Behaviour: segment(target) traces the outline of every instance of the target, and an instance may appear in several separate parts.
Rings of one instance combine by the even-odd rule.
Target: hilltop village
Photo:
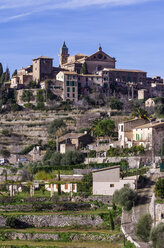
[[[112,57],[104,52],[100,45],[97,52],[90,55],[78,54],[71,56],[64,41],[59,54],[59,67],[53,67],[53,58],[42,56],[32,59],[32,65],[17,70],[10,76],[9,67],[4,73],[2,64],[0,62],[0,213],[0,243],[5,247],[12,247],[11,245],[20,245],[15,247],[38,247],[38,243],[43,243],[41,247],[102,247],[122,247],[126,248],[147,247],[148,243],[153,247],[161,248],[164,241],[160,236],[164,229],[164,81],[160,76],[148,77],[146,72],[136,69],[118,69],[116,65],[116,58]]]

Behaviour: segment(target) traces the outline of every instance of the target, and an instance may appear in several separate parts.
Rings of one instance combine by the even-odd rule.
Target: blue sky
[[[49,56],[54,58],[54,65],[59,65],[58,53],[64,39],[71,55],[78,53],[89,54],[96,52],[100,42],[105,53],[117,59],[117,68],[132,69],[140,69],[148,72],[148,76],[159,75],[164,76],[164,23],[163,19],[164,5],[164,0],[68,0],[39,0],[35,1],[31,0],[0,0],[0,62],[3,62],[4,70],[8,65],[12,73],[15,68],[19,69],[32,63],[32,59],[41,55]]]

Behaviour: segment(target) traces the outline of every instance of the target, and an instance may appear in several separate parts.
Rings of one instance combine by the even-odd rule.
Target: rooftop
[[[41,57],[34,58],[33,61],[40,59],[47,59],[52,60],[54,59],[49,57],[43,56],[39,56]]]
[[[85,133],[69,133],[65,135],[64,135],[59,138],[59,142],[63,142],[64,140],[71,139],[76,139],[81,137],[87,134]]]
[[[118,72],[116,71],[123,72],[136,72],[147,73],[141,70],[137,70],[123,69],[109,68],[104,68],[103,72],[104,71],[114,71]]]
[[[103,171],[114,169],[119,168],[120,170],[120,165],[116,166],[113,166],[100,169],[97,169],[92,171],[93,173]]]
[[[77,73],[72,71],[62,71],[64,74],[69,75],[77,75]]]
[[[135,127],[134,129],[139,129],[150,128],[154,128],[163,127],[164,125],[164,121],[162,122],[156,122],[150,123]]]

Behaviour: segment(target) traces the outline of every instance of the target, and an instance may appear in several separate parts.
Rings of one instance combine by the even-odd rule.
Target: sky
[[[78,53],[89,55],[97,51],[100,42],[104,52],[117,59],[116,67],[124,69],[139,69],[148,72],[148,76],[158,75],[164,77],[164,20],[163,16],[164,8],[164,0],[36,0],[0,0],[0,61],[3,65],[5,71],[7,65],[11,72],[26,66],[32,64],[32,59],[41,56],[49,56],[54,58],[54,65],[58,67],[59,63],[58,55],[64,39],[71,55]]]

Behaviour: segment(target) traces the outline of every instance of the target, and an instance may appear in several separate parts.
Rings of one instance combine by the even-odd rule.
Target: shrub
[[[150,238],[153,243],[153,248],[159,248],[163,247],[164,241],[164,223],[160,223],[152,229],[151,233]]]
[[[146,214],[142,216],[141,216],[137,224],[136,223],[135,232],[136,234],[142,241],[147,242],[149,241],[150,237],[151,228],[152,224],[152,219],[150,214]]]
[[[2,131],[2,135],[6,136],[10,136],[10,131],[7,129],[3,129]]]
[[[58,129],[59,129],[66,126],[63,120],[61,119],[57,119],[53,121],[52,121],[48,128],[48,133],[51,135],[56,133]]]
[[[5,158],[9,158],[10,156],[10,151],[6,150],[8,149],[3,149],[0,151],[0,155],[1,155]]]
[[[121,110],[123,106],[123,103],[118,100],[119,99],[113,98],[110,100],[110,108],[112,109]]]
[[[91,158],[95,158],[96,156],[96,150],[90,150],[88,154],[88,157]]]
[[[137,193],[133,190],[128,187],[125,187],[119,190],[116,190],[113,196],[113,203],[117,204],[121,206],[126,210],[128,211],[132,208],[133,204],[133,202],[136,202],[137,198]]]
[[[156,183],[155,186],[155,193],[157,197],[159,197],[164,198],[164,178],[159,178]]]
[[[21,155],[25,155],[29,153],[35,146],[35,144],[31,144],[33,145],[30,145],[24,148],[20,153]]]

